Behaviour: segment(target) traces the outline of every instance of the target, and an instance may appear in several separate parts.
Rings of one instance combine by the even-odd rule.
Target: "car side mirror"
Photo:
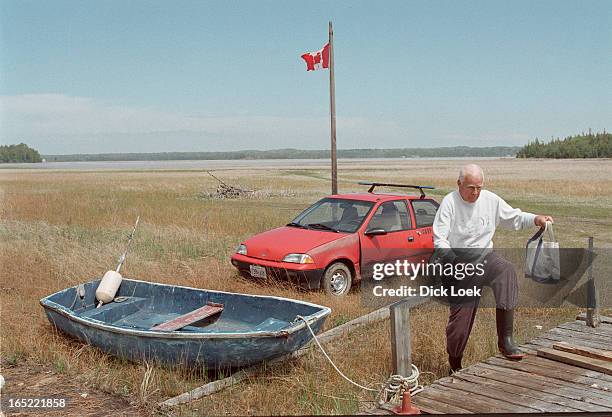
[[[369,236],[386,235],[387,233],[385,229],[381,228],[374,228],[367,230],[365,233],[365,235]]]

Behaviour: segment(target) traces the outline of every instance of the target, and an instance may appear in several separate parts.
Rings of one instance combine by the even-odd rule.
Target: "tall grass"
[[[193,171],[109,172],[75,172],[0,170],[0,296],[1,356],[3,367],[17,363],[45,365],[96,388],[128,398],[152,412],[152,404],[223,376],[198,369],[169,369],[150,364],[131,364],[59,335],[47,321],[37,300],[51,293],[101,276],[106,270],[113,269],[137,214],[142,218],[123,272],[126,277],[220,290],[273,295],[302,299],[333,308],[325,328],[333,327],[369,311],[361,304],[358,290],[341,299],[332,299],[319,292],[301,292],[286,284],[265,285],[240,278],[228,261],[236,245],[248,236],[287,223],[304,208],[330,191],[326,167],[286,169],[228,170],[215,173],[229,183],[266,191],[262,198],[229,200],[205,199],[204,191],[214,191],[217,184],[208,174]],[[572,162],[546,161],[484,160],[487,187],[522,209],[554,215],[558,234],[567,245],[583,245],[586,237],[595,235],[597,247],[612,245],[612,223],[608,214],[612,205],[612,163],[608,161],[586,161]],[[177,409],[177,415],[224,414],[350,414],[366,407],[375,397],[344,382],[316,349],[297,361],[270,366],[245,382]],[[335,363],[357,382],[375,387],[390,375],[390,329],[387,321],[362,329],[325,346]],[[341,191],[365,191],[356,181],[369,180],[431,184],[439,188],[433,193],[438,199],[453,188],[459,165],[456,161],[414,161],[377,165],[340,164]],[[424,383],[447,374],[444,332],[448,312],[443,308],[421,308],[412,313],[413,359],[423,373]],[[466,351],[466,363],[476,362],[496,352],[493,311],[481,310]],[[537,334],[536,325],[547,327],[572,318],[576,310],[544,309],[518,311],[518,336],[523,341]],[[520,247],[531,231],[512,233],[499,230],[495,243],[499,247]]]

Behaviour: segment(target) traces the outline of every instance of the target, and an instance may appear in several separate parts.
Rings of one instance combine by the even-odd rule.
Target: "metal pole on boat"
[[[119,262],[115,271],[110,270],[106,272],[96,290],[96,297],[99,301],[99,302],[96,308],[100,308],[105,303],[109,303],[114,299],[122,280],[122,276],[119,272],[125,260],[139,222],[140,216],[138,216],[132,231],[128,237],[128,243],[126,249],[119,259]]]
[[[128,252],[135,233],[137,227],[139,222],[140,216],[138,216],[132,231],[129,235],[128,238],[128,243],[126,249],[122,255],[120,256],[118,265],[115,272],[119,273],[120,269],[125,261]]]

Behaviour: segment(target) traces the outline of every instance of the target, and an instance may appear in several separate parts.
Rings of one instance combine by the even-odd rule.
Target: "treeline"
[[[72,161],[131,161],[154,160],[248,160],[271,159],[321,159],[330,158],[330,150],[322,150],[276,149],[263,151],[251,150],[220,152],[175,152],[153,153],[117,153],[95,154],[44,155],[46,160],[59,162]],[[474,147],[461,146],[457,147],[423,148],[377,149],[342,149],[337,152],[339,158],[407,158],[430,157],[490,157],[515,156],[520,147]]]
[[[24,162],[31,163],[35,163],[42,162],[42,158],[37,150],[31,148],[23,143],[16,145],[0,145],[0,163],[20,163]]]
[[[592,133],[573,136],[570,136],[562,140],[557,138],[547,143],[542,142],[537,138],[522,148],[517,154],[518,158],[612,158],[612,134],[604,132],[593,134]]]

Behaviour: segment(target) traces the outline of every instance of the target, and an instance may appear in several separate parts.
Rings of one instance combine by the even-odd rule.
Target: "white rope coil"
[[[348,382],[362,389],[373,392],[377,392],[378,403],[382,403],[392,401],[396,402],[400,401],[404,392],[408,392],[412,396],[423,390],[422,384],[420,386],[418,380],[420,373],[417,367],[413,363],[411,366],[411,374],[406,377],[399,375],[391,375],[387,381],[383,384],[380,390],[374,389],[360,385],[349,378],[337,367],[323,348],[314,332],[305,318],[299,315],[295,318],[302,320],[306,325],[318,347],[335,370]]]
[[[412,365],[411,374],[406,377],[399,375],[391,375],[385,383],[383,388],[379,397],[379,403],[392,402],[399,402],[404,392],[408,392],[412,396],[423,390],[423,386],[419,384],[418,380],[420,373],[417,367],[413,363]]]

